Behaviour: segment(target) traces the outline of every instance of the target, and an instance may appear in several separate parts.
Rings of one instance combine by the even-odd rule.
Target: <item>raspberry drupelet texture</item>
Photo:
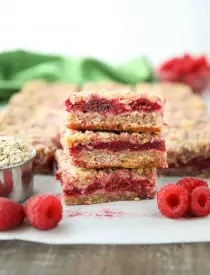
[[[186,214],[188,210],[189,206],[189,195],[187,191],[182,187],[178,185],[173,184],[169,184],[164,186],[160,189],[160,190],[157,195],[157,201],[158,207],[161,213],[166,217],[175,219],[177,218],[184,217]]]
[[[202,186],[208,187],[208,183],[205,181],[197,178],[189,177],[185,177],[183,178],[177,182],[177,185],[179,185],[186,189],[190,194],[191,194],[193,190],[197,187]]]
[[[190,211],[192,215],[199,217],[203,217],[209,215],[210,211],[210,190],[208,187],[202,186],[198,186],[200,187],[197,187],[192,191],[190,199]]]
[[[51,195],[38,195],[32,197],[25,203],[24,208],[24,209],[28,223],[32,225],[34,227],[41,230],[48,230],[53,228],[56,227],[61,220],[62,218],[62,205],[60,199],[55,196]]]
[[[24,216],[23,206],[9,199],[5,198],[0,198],[0,231],[5,231],[13,229],[23,224],[25,215]]]

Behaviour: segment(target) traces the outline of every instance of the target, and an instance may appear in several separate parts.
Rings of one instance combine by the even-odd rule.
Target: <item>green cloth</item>
[[[61,56],[28,52],[20,50],[0,53],[0,100],[6,100],[14,93],[23,87],[25,81],[36,79],[40,79],[50,81],[56,81],[70,83],[82,84],[86,82],[106,81],[107,80],[129,84],[133,84],[144,81],[151,81],[153,78],[153,72],[149,61],[144,57],[139,57],[125,64],[117,66],[113,66],[92,58],[65,57]]]

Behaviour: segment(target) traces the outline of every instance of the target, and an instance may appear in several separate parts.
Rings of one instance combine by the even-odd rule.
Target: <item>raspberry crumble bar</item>
[[[77,86],[66,84],[50,84],[43,81],[31,81],[26,84],[22,91],[14,95],[10,100],[8,105],[0,112],[0,136],[5,135],[23,137],[36,149],[37,153],[34,162],[34,171],[37,173],[44,173],[48,174],[53,172],[54,154],[56,149],[61,147],[60,142],[60,131],[61,125],[64,125],[66,113],[63,109],[65,98],[72,92],[77,90]]]
[[[167,168],[165,141],[159,133],[144,133],[114,132],[84,131],[85,132],[67,129],[62,135],[61,142],[66,151],[68,151],[72,159],[74,165],[86,168],[105,168],[116,167],[129,168],[150,167]]]
[[[185,128],[179,128],[169,129],[167,136],[166,142],[168,150],[168,160],[169,168],[162,171],[165,175],[185,175],[210,177],[210,123],[201,123],[195,127]]]
[[[97,130],[141,132],[152,132],[161,131],[163,120],[163,113],[164,99],[160,93],[151,91],[149,88],[135,88],[123,86],[119,87],[91,89],[83,90],[79,92],[71,93],[65,103],[66,105],[66,110],[68,113],[66,125],[69,128],[77,130]]]
[[[156,186],[157,176],[155,168],[124,169],[117,168],[103,169],[86,169],[73,166],[68,156],[61,150],[56,150],[56,159],[58,167],[58,170],[55,177],[61,182],[64,201],[66,205],[85,204],[101,203],[105,202],[123,200],[133,200],[154,198],[156,191]]]
[[[162,83],[153,85],[153,89],[159,89],[166,99],[166,103],[164,115],[165,121],[167,125],[165,128],[165,133],[167,152],[168,169],[161,169],[161,174],[172,176],[200,176],[209,177],[210,173],[210,125],[208,112],[205,103],[200,96],[193,94],[192,90],[187,86],[183,84]],[[149,84],[139,84],[138,87],[146,86]]]

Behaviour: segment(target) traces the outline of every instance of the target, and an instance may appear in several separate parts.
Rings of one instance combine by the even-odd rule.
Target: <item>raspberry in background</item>
[[[177,185],[179,185],[186,189],[189,193],[190,195],[191,193],[196,187],[203,186],[208,187],[208,183],[205,181],[198,178],[190,177],[185,177],[183,178],[177,182]]]
[[[5,198],[0,198],[0,231],[5,231],[13,229],[21,225],[24,221],[25,216],[24,213],[22,205],[19,204],[9,199]]]
[[[24,205],[24,209],[27,221],[30,224],[34,227],[41,230],[48,230],[53,228],[56,227],[61,220],[62,218],[62,211],[63,213],[62,205],[60,199],[53,195],[38,195],[31,197]]]
[[[169,184],[164,186],[160,189],[160,190],[157,195],[157,201],[158,207],[161,213],[165,216],[169,218],[177,218],[184,217],[188,211],[189,207],[189,195],[187,191],[181,186],[173,184]]]
[[[203,55],[196,57],[189,54],[184,54],[183,56],[177,57],[172,58],[163,63],[157,70],[157,75],[160,81],[178,82],[183,83],[190,86],[195,93],[201,93],[208,87],[210,80],[210,66],[208,63],[207,56]]]
[[[192,215],[199,217],[203,217],[209,215],[210,211],[210,190],[209,188],[204,186],[201,186],[194,189],[191,194],[190,201],[190,211]]]

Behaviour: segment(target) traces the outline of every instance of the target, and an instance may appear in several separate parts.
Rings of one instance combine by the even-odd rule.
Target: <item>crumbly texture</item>
[[[105,89],[113,89],[117,88],[128,87],[128,85],[124,84],[121,83],[104,81],[105,82],[102,81],[98,82],[91,82],[84,84],[81,88],[81,90],[97,90],[102,88]]]
[[[110,175],[114,175],[122,178],[127,178],[135,180],[142,180],[147,179],[151,185],[156,184],[156,168],[149,168],[127,169],[114,168],[110,169],[85,169],[81,167],[77,167],[72,164],[71,160],[68,156],[63,150],[57,150],[55,155],[58,168],[60,174],[59,176],[62,183],[67,185],[70,184],[78,188],[82,188],[86,187],[92,183],[110,177]]]
[[[80,130],[90,130],[119,131],[142,132],[159,132],[162,130],[163,122],[163,116],[161,111],[152,112],[146,113],[143,111],[136,111],[128,113],[116,114],[113,120],[113,114],[106,113],[106,117],[102,114],[94,112],[86,113],[77,111],[68,113],[66,122],[66,126],[71,129]]]
[[[60,147],[59,136],[60,128],[64,125],[65,115],[64,107],[63,103],[72,91],[77,88],[71,85],[49,84],[42,81],[33,81],[26,84],[23,91],[14,95],[10,100],[9,105],[0,114],[0,135],[7,135],[28,137],[35,147],[38,153],[34,163],[37,172],[52,173],[52,168],[55,150]],[[176,175],[204,175],[210,177],[210,169],[207,167],[199,167],[199,165],[192,166],[189,162],[190,156],[199,155],[208,161],[209,155],[209,143],[207,135],[208,129],[210,130],[210,126],[208,120],[207,108],[201,98],[193,94],[190,88],[182,84],[162,83],[148,84],[144,83],[137,86],[145,91],[153,89],[153,93],[157,93],[161,92],[166,101],[164,113],[164,121],[166,122],[165,133],[168,152],[168,158],[169,168],[161,172],[165,174]],[[82,90],[105,88],[106,83],[90,83],[91,87],[83,87]],[[179,164],[179,158],[184,159],[184,162],[174,168],[174,163]],[[199,133],[194,134],[197,128]],[[186,147],[191,148],[186,151]],[[116,85],[112,83],[108,85]],[[179,136],[183,137],[180,140]],[[185,129],[183,134],[181,132]]]
[[[128,104],[135,100],[142,98],[147,99],[152,102],[159,102],[162,106],[164,103],[164,99],[161,93],[157,91],[153,91],[153,89],[149,89],[145,90],[144,88],[139,87],[135,88],[123,86],[119,87],[109,88],[104,87],[96,89],[95,88],[91,89],[91,88],[84,90],[82,90],[78,93],[72,93],[68,96],[72,104],[74,104],[82,100],[87,101],[93,96],[97,96],[102,98],[111,99],[119,99],[119,102],[123,104]]]
[[[145,93],[144,89],[125,86],[118,86],[115,84],[108,84],[107,85],[99,86],[95,84],[92,88],[88,86],[79,92],[71,93],[69,97],[66,101],[66,109],[69,114],[66,123],[67,127],[79,130],[93,130],[136,131],[134,132],[148,131],[152,132],[161,130],[163,121],[163,112],[164,100],[162,95],[158,92],[154,93],[147,88]]]
[[[115,168],[111,169],[85,169],[73,166],[69,157],[61,150],[56,150],[56,157],[58,169],[57,174],[57,179],[62,183],[62,194],[65,204],[69,205],[80,204],[86,204],[101,203],[110,201],[127,200],[135,200],[151,198],[155,197],[156,191],[157,174],[155,168],[124,169]],[[128,188],[134,188],[137,191],[129,191]],[[72,194],[72,190],[80,191],[80,193],[76,192]],[[92,190],[87,193],[84,190]],[[115,188],[110,190],[110,183],[112,188]],[[96,185],[95,189],[91,188]],[[128,187],[127,184],[132,185]],[[70,194],[67,192],[71,190]]]
[[[195,128],[193,127],[188,129],[184,128],[170,129],[168,133],[167,132],[167,137],[166,141],[168,150],[168,159],[169,163],[175,167],[179,166],[181,164],[185,165],[194,159],[202,157],[205,159],[210,158],[210,124],[201,124]]]
[[[204,101],[198,96],[192,93],[191,89],[187,86],[180,84],[163,83],[161,84],[155,84],[153,89],[160,89],[166,99],[166,103],[164,117],[166,124],[164,132],[165,132],[167,152],[168,169],[160,171],[161,174],[173,176],[182,176],[186,175],[199,176],[210,176],[210,169],[208,168],[210,164],[210,125],[207,108]],[[146,86],[149,84],[140,84],[138,86]]]
[[[122,201],[138,200],[145,199],[152,199],[155,197],[156,193],[156,187],[154,187],[153,190],[154,191],[150,193],[150,195],[145,194],[143,195],[142,196],[137,193],[131,192],[121,192],[109,193],[95,194],[87,196],[74,197],[70,197],[66,195],[63,195],[63,199],[65,204],[68,205],[82,205],[86,204],[87,205],[94,204],[98,204],[107,202]]]
[[[33,156],[33,151],[31,147],[24,140],[17,138],[4,137],[0,137],[0,168],[9,168],[9,167],[22,164],[30,160]]]
[[[187,99],[190,94],[191,96],[192,92],[191,88],[185,85],[180,83],[162,82],[160,83],[156,83],[152,84],[148,83],[140,83],[136,85],[136,89],[144,90],[146,93],[148,90],[153,92],[154,93],[159,93],[163,95],[166,100],[172,98],[176,100],[177,98],[181,99],[185,97]]]
[[[83,131],[85,132],[68,129],[64,130],[64,131],[61,136],[62,142],[62,144],[66,144],[66,148],[71,148],[76,146],[79,144],[85,145],[89,145],[90,143],[99,142],[112,142],[127,141],[133,143],[142,144],[150,142],[159,141],[161,140],[164,141],[163,137],[158,133],[134,133],[122,132],[118,133],[114,132],[90,131]]]
[[[77,90],[77,87],[73,85],[61,84],[51,84],[41,81],[33,81],[26,84],[22,91],[14,95],[10,100],[8,105],[0,114],[0,136],[12,136],[23,137],[31,145],[36,149],[37,153],[34,162],[34,169],[36,173],[52,173],[53,169],[54,155],[55,150],[60,147],[60,131],[61,125],[64,125],[66,115],[64,109],[64,102],[66,97],[72,92]]]
[[[161,176],[178,176],[176,177],[185,176],[190,176],[202,178],[206,179],[206,178],[210,179],[210,168],[201,168],[193,166],[188,165],[185,167],[174,168],[158,169],[158,175]]]
[[[166,152],[152,150],[136,152],[134,151],[129,151],[115,152],[102,150],[86,151],[84,150],[77,154],[78,155],[71,156],[74,165],[79,166],[86,168],[93,168],[97,169],[102,168],[109,168],[114,167],[129,168],[150,167],[165,168],[167,167],[166,156]]]
[[[130,133],[124,132],[120,133],[110,132],[100,132],[86,131],[84,132],[67,129],[62,136],[61,141],[63,146],[67,152],[69,151],[72,158],[73,163],[77,166],[81,166],[87,168],[103,168],[118,167],[127,168],[152,167],[156,167],[163,168],[167,167],[166,158],[166,150],[150,149],[144,149],[140,151],[136,151],[133,149],[127,151],[127,147],[126,147],[119,151],[114,151],[109,147],[112,142],[127,142],[130,144],[140,145],[148,144],[156,142],[162,142],[164,145],[164,140],[159,134],[155,133]],[[102,141],[105,147],[103,150],[94,148],[95,144],[100,143]],[[84,148],[77,151],[77,147],[84,147]]]

